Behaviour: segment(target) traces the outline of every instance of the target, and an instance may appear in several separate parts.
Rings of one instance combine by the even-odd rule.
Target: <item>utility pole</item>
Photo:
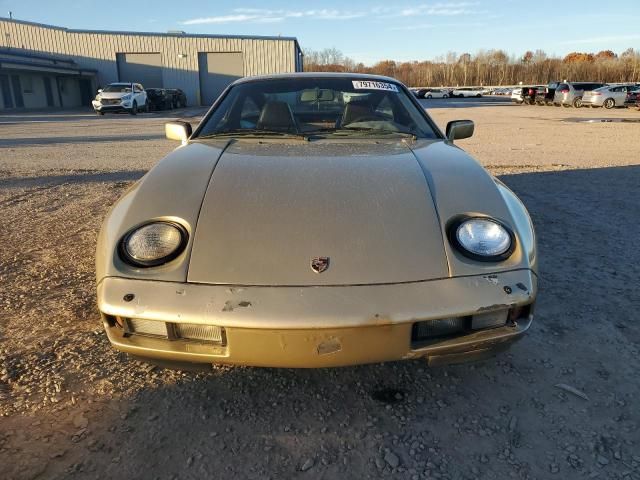
[[[9,19],[12,19],[12,11],[10,11],[8,12],[9,16]]]

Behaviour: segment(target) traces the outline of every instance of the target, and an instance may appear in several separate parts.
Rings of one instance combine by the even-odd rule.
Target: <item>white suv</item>
[[[467,87],[463,87],[454,90],[451,94],[452,97],[482,97],[483,92],[482,88]]]
[[[137,83],[127,83],[122,82],[110,84],[103,89],[99,89],[96,98],[92,102],[93,108],[98,115],[102,115],[106,112],[126,111],[134,116],[139,111],[148,111],[147,95],[142,85]]]

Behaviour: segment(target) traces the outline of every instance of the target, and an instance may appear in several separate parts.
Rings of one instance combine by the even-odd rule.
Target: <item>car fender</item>
[[[193,236],[200,208],[213,171],[229,140],[225,140],[215,144],[190,143],[179,147],[164,158],[160,162],[129,189],[114,205],[104,220],[98,239],[96,253],[96,277],[98,284],[104,277],[113,276],[181,282],[186,281]],[[144,269],[131,266],[123,261],[118,254],[118,246],[124,235],[132,229],[154,220],[174,221],[182,225],[189,235],[187,245],[183,253],[169,264],[154,268],[152,273]]]
[[[537,249],[537,242],[533,222],[529,213],[524,204],[517,195],[500,180],[496,178],[494,179],[499,191],[502,196],[516,226],[516,230],[520,246],[524,252],[524,256],[528,259],[529,267],[537,274],[538,270]]]
[[[430,188],[440,221],[451,277],[534,268],[536,263],[535,239],[530,218],[521,201],[506,187],[495,179],[474,159],[461,149],[447,142],[432,142],[428,144],[417,143],[412,149],[422,168]],[[462,216],[487,216],[497,219],[513,231],[516,237],[516,247],[510,257],[498,263],[469,260],[452,246],[447,237],[448,228],[456,218]]]

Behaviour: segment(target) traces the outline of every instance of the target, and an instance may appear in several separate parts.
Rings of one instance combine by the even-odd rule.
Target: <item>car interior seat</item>
[[[375,113],[372,106],[369,102],[355,101],[351,101],[345,105],[344,112],[342,116],[342,125],[346,125],[355,121],[364,118],[371,119],[371,117],[375,117]]]
[[[280,131],[287,132],[297,130],[297,126],[291,109],[288,103],[283,101],[268,101],[262,108],[256,127],[258,129]]]

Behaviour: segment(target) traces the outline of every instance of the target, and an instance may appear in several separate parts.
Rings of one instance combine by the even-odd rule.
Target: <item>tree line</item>
[[[630,48],[618,54],[610,50],[604,50],[596,53],[580,52],[571,52],[563,58],[548,56],[543,50],[527,51],[523,56],[508,55],[504,50],[481,50],[475,54],[450,52],[431,61],[398,62],[391,60],[384,60],[369,66],[356,62],[334,47],[318,51],[304,50],[304,70],[318,72],[352,72],[382,75],[396,78],[408,86],[489,86],[525,84],[545,84],[549,82],[565,80],[573,81],[626,82],[640,82],[640,51]]]

